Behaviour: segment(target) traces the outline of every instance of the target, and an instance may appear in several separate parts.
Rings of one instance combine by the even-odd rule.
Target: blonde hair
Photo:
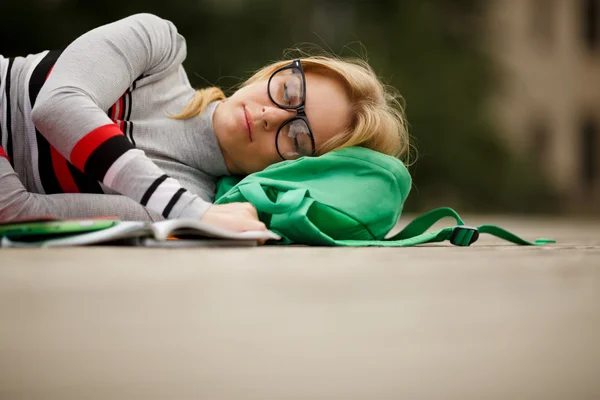
[[[346,130],[336,135],[324,143],[316,150],[319,155],[341,148],[355,146],[365,147],[391,156],[407,159],[410,145],[407,123],[399,95],[392,88],[381,83],[371,66],[362,59],[345,59],[329,56],[308,56],[300,58],[305,72],[319,73],[339,79],[344,85],[347,91],[350,103],[351,122]],[[225,99],[225,95],[218,87],[197,90],[194,97],[179,114],[173,118],[189,118],[202,113],[205,107],[213,101]],[[291,60],[276,62],[266,66],[257,71],[247,80],[240,85],[240,88],[258,81],[266,80],[278,69],[289,64]]]
[[[170,116],[175,119],[187,119],[201,114],[208,105],[212,102],[225,99],[226,97],[222,90],[217,87],[210,87],[196,90],[193,98],[188,102],[180,113]]]

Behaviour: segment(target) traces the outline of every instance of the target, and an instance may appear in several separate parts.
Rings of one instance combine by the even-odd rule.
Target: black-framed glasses
[[[271,101],[278,107],[284,109],[296,110],[297,114],[293,117],[283,123],[279,129],[276,136],[276,147],[280,157],[284,160],[292,160],[304,156],[313,156],[315,153],[315,146],[314,137],[304,109],[306,97],[306,81],[304,71],[300,60],[294,60],[291,64],[276,70],[270,77],[268,83],[268,94]]]

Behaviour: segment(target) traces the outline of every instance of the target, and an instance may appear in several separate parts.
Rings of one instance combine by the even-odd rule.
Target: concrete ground
[[[499,224],[529,239],[553,236],[559,243],[545,247],[519,247],[484,237],[469,249],[440,245],[411,248],[325,248],[293,247],[169,249],[97,248],[0,250],[0,400],[30,399],[413,399],[600,399],[600,222],[588,220],[578,221],[492,217],[467,220],[474,224],[482,221]]]

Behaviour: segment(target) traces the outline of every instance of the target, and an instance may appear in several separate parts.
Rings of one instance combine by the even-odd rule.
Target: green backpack
[[[449,240],[453,245],[468,246],[477,240],[479,233],[488,233],[520,245],[540,245],[554,241],[547,239],[539,239],[532,243],[524,240],[496,226],[484,225],[477,227],[466,226],[456,212],[449,208],[438,208],[420,216],[407,225],[401,232],[390,238],[384,238],[397,223],[411,188],[411,176],[402,162],[396,158],[361,147],[351,147],[334,151],[318,157],[305,157],[272,165],[261,171],[242,178],[231,176],[218,181],[215,205],[236,202],[251,202],[256,208],[260,219],[271,230],[282,236],[283,240],[274,244],[294,244],[340,246],[408,246]],[[436,222],[445,217],[454,217],[458,225],[427,232]]]

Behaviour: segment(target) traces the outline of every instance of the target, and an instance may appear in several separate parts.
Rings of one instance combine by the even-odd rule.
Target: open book
[[[259,241],[278,240],[282,237],[271,231],[255,231],[237,232],[224,229],[193,219],[173,219],[152,223],[148,222],[111,220],[109,225],[104,221],[104,226],[97,229],[89,228],[98,221],[87,220],[75,221],[43,221],[36,224],[39,232],[34,235],[20,235],[16,233],[11,235],[7,229],[4,235],[0,232],[0,247],[59,247],[104,244],[112,244],[153,247],[185,247],[208,246],[256,246]],[[27,230],[31,231],[31,224],[24,224],[20,225],[12,225],[12,232]],[[38,228],[45,224],[54,230],[46,229],[47,233]],[[81,224],[82,230],[72,229],[73,224]],[[65,225],[61,231],[61,224]]]

